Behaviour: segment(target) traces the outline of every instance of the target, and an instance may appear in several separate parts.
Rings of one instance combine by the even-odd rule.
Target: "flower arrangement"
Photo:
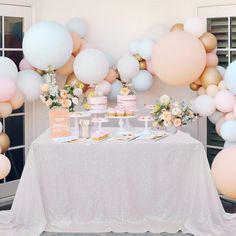
[[[40,97],[41,101],[47,105],[48,109],[58,108],[60,107],[65,108],[69,110],[69,112],[73,112],[76,105],[82,105],[84,101],[83,90],[84,84],[82,83],[77,84],[79,85],[65,85],[63,89],[60,89],[56,82],[56,79],[54,71],[50,68],[47,74],[45,79],[46,83],[42,84],[41,89],[41,93]]]
[[[153,122],[153,126],[156,127],[171,127],[173,126],[177,128],[181,126],[186,125],[191,122],[195,119],[197,118],[197,114],[194,113],[191,107],[190,107],[184,102],[172,101],[170,97],[167,95],[162,95],[159,100],[153,107],[151,111],[151,115],[154,117],[155,121]]]
[[[135,95],[135,93],[132,87],[132,84],[123,83],[123,87],[121,88],[120,93],[122,95]]]

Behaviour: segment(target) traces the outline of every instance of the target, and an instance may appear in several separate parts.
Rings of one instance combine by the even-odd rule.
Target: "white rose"
[[[73,104],[78,105],[78,101],[79,103],[78,98],[75,97],[73,98],[72,99]]]
[[[173,107],[171,114],[172,112],[172,115],[176,116],[181,114],[181,110],[177,107],[175,107],[174,109]]]
[[[73,93],[75,96],[81,96],[83,92],[81,88],[76,88]]]
[[[170,97],[167,95],[162,95],[160,98],[160,103],[164,104],[168,104],[170,101]]]

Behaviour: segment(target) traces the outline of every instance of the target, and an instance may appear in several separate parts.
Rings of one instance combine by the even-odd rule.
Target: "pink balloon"
[[[189,33],[181,31],[174,32],[170,32],[159,40],[154,47],[152,57],[152,61],[153,69],[158,78],[164,82],[171,85],[179,86],[183,86],[188,85],[198,79],[202,73],[206,65],[206,54],[205,49],[203,45],[198,38],[194,36]]]
[[[214,102],[217,109],[222,112],[229,112],[233,111],[234,106],[235,102],[235,98],[233,94],[230,92],[226,90],[221,90],[215,95]]]
[[[206,56],[206,67],[215,67],[217,66],[219,61],[218,56],[214,53],[210,52],[212,53],[207,53]]]
[[[214,97],[217,93],[219,90],[218,86],[213,84],[211,84],[207,87],[206,91],[208,95]]]
[[[27,69],[31,70],[35,70],[35,67],[32,66],[26,59],[27,58],[23,58],[20,62],[19,67],[20,70],[29,70]]]
[[[146,60],[146,68],[150,73],[154,75],[154,69],[153,71],[152,61],[150,60]]]
[[[206,89],[204,87],[200,87],[198,91],[198,95],[202,95],[206,94]]]
[[[235,118],[234,114],[235,113],[232,112],[228,113],[224,116],[225,120],[225,121],[230,120],[234,120]]]
[[[0,102],[4,102],[9,100],[16,94],[17,90],[15,83],[13,80],[4,78],[0,78]]]
[[[111,89],[111,84],[106,80],[104,80],[100,82],[96,87],[98,87],[101,92],[102,90],[103,95],[106,96],[110,93]]]
[[[225,121],[225,117],[223,117],[219,119],[216,123],[216,131],[219,136],[221,136],[220,129],[221,131],[221,127]]]

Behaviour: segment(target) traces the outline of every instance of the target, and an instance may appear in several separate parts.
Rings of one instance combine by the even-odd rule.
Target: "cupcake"
[[[123,110],[117,110],[116,112],[117,116],[125,116],[125,111]]]
[[[116,116],[116,110],[113,108],[109,107],[107,112],[108,116]]]

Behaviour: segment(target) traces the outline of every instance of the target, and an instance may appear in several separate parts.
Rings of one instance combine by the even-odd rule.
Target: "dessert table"
[[[39,236],[42,231],[59,232],[143,232],[150,231],[155,233],[164,232],[175,232],[179,230],[199,236],[236,236],[236,215],[225,214],[212,180],[210,170],[203,145],[189,135],[180,131],[156,142],[138,139],[128,142],[109,139],[101,142],[90,141],[73,143],[58,143],[51,140],[47,131],[34,141],[31,147],[11,211],[0,212],[0,235],[9,236]]]

